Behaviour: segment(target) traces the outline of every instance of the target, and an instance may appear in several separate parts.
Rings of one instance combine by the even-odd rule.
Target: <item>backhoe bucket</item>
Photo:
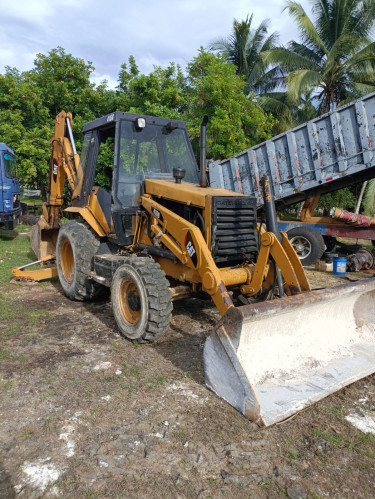
[[[204,348],[204,366],[207,386],[251,420],[262,426],[267,426],[283,420],[313,403],[349,384],[375,372],[375,278],[340,286],[336,288],[314,291],[280,299],[230,309],[206,341]]]
[[[58,232],[59,229],[50,229],[47,223],[46,223],[42,217],[32,228],[30,239],[32,248],[38,259],[41,260],[47,256],[51,255],[55,256],[56,252],[56,247]]]

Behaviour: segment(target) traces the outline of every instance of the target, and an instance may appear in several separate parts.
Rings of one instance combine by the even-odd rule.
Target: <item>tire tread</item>
[[[124,259],[123,265],[129,265],[136,271],[143,284],[146,293],[148,306],[147,321],[143,332],[136,338],[127,338],[133,341],[140,343],[152,343],[159,339],[168,329],[171,321],[173,306],[171,299],[171,293],[169,289],[169,283],[159,265],[151,257],[139,257],[136,255],[132,255]],[[121,331],[125,336],[127,332]],[[112,296],[112,304],[114,297]]]

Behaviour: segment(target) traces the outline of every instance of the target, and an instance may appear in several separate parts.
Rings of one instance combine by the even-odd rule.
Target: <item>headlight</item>
[[[146,127],[146,122],[144,118],[137,118],[135,123],[136,127],[137,130],[141,130]]]

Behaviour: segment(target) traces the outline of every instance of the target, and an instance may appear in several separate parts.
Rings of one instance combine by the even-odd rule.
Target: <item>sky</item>
[[[234,19],[244,20],[248,14],[254,13],[253,24],[255,28],[267,17],[271,22],[269,32],[277,31],[280,35],[280,42],[285,44],[292,39],[299,39],[294,22],[286,12],[281,12],[286,0],[87,0],[0,0],[0,73],[4,74],[5,66],[15,67],[22,72],[32,68],[35,57],[38,53],[46,54],[60,45],[67,53],[93,63],[95,70],[91,80],[97,84],[106,79],[110,88],[116,87],[121,64],[127,61],[129,56],[133,55],[141,72],[146,74],[153,70],[154,65],[165,67],[172,61],[183,67],[196,56],[200,47],[207,48],[211,41],[230,35]],[[299,0],[310,15],[311,0]]]

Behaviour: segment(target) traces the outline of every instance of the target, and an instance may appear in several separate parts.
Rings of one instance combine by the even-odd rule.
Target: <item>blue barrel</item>
[[[341,276],[344,276],[346,273],[347,259],[345,258],[334,258],[333,261],[333,274]]]

